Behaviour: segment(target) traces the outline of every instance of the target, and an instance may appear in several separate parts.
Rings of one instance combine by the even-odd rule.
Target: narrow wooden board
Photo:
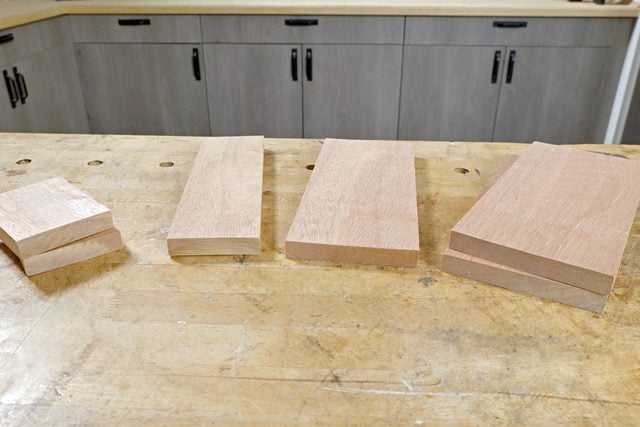
[[[112,219],[110,210],[62,178],[58,177],[39,182],[0,194],[0,238],[19,258],[27,258],[70,243],[113,227]]]
[[[608,295],[604,295],[542,277],[530,274],[488,261],[447,248],[443,254],[442,271],[504,288],[509,290],[552,300],[558,302],[594,312],[601,313],[604,309]]]
[[[91,259],[123,248],[124,244],[119,231],[113,228],[51,250],[25,259],[21,259],[22,264],[26,274],[30,276],[73,264]]]
[[[322,148],[285,243],[287,257],[344,262],[398,266],[416,266],[419,254],[419,237],[414,156],[412,145],[403,143],[359,140],[346,140],[326,139]]]
[[[453,228],[450,239],[451,249],[515,269],[604,294],[610,294],[640,199],[640,162],[565,147],[534,143]]]
[[[260,242],[264,148],[262,136],[245,136],[240,137],[210,138],[202,143],[175,214],[167,239],[168,251],[171,256],[204,255],[256,254],[260,252]]]

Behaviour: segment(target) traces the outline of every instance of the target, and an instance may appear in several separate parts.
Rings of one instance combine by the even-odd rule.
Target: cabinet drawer
[[[193,15],[90,15],[88,16],[71,16],[70,21],[74,42],[80,43],[200,43],[201,37],[199,16]]]
[[[229,15],[225,16],[202,16],[203,37],[204,43],[330,43],[353,44],[403,44],[404,17],[365,17],[343,16],[244,16]]]
[[[489,45],[576,46],[610,46],[629,38],[633,20],[626,18],[506,18],[408,17],[406,23],[406,44],[415,45]]]
[[[0,31],[0,63],[12,62],[58,46],[64,44],[66,37],[65,18],[54,18],[22,26],[8,29]]]

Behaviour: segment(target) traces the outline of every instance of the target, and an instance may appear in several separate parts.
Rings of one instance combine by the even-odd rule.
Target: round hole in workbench
[[[305,168],[308,170],[313,170],[315,166],[316,165],[307,165]]]
[[[170,167],[174,166],[174,163],[172,162],[162,162],[158,165],[161,167]]]
[[[87,163],[87,164],[91,166],[95,166],[103,164],[103,161],[99,160],[94,160]]]
[[[455,168],[455,170],[456,172],[461,174],[465,174],[469,173],[469,170],[465,168]]]
[[[32,162],[32,160],[27,158],[16,161],[18,162],[15,163],[20,165],[24,164],[28,164]]]

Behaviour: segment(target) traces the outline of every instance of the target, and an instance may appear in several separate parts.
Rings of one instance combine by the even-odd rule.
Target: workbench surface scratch
[[[0,425],[101,423],[118,424],[202,424],[211,422],[292,425],[310,424],[423,425],[450,423],[481,424],[637,424],[640,414],[640,218],[636,218],[615,287],[602,316],[449,275],[438,270],[450,229],[472,205],[505,154],[522,154],[526,144],[414,142],[421,246],[418,268],[394,268],[293,260],[284,257],[284,240],[322,144],[317,140],[265,140],[261,255],[169,258],[164,239],[199,146],[199,138],[77,135],[0,134],[0,192],[59,175],[110,208],[128,248],[79,264],[27,278],[9,249],[0,243]],[[592,149],[640,159],[640,146],[588,146]]]

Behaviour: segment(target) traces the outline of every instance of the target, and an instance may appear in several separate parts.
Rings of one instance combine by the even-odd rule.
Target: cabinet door
[[[397,45],[303,45],[305,69],[303,101],[304,105],[304,136],[310,138],[323,138],[327,137],[377,139],[396,139],[399,104],[402,58],[402,46]]]
[[[507,62],[500,98],[494,140],[499,141],[530,142],[536,140],[555,144],[574,143],[601,143],[606,130],[601,124],[607,122],[599,116],[609,114],[604,94],[606,79],[618,77],[605,75],[609,58],[609,49],[596,47],[587,48],[569,47],[510,47],[507,51]]]
[[[255,134],[273,137],[302,137],[302,92],[301,45],[215,44],[211,44],[204,47],[208,94],[210,121],[213,135],[240,135]]]
[[[492,139],[504,59],[504,49],[500,47],[442,46],[406,46],[404,54],[403,77],[399,126],[399,139],[476,141],[488,141]]]
[[[202,76],[198,81],[196,74],[201,65],[201,45],[145,44],[78,44],[75,50],[91,129],[93,133],[184,135],[206,135],[210,133],[207,109],[205,80]]]
[[[3,67],[13,79],[17,80],[16,73],[22,77],[27,96],[23,103],[19,102],[15,108],[11,108],[6,88],[3,80],[0,101],[0,130],[5,131],[28,132],[88,132],[87,118],[72,50],[70,46],[60,46],[60,47],[43,52],[14,63],[7,67]]]

